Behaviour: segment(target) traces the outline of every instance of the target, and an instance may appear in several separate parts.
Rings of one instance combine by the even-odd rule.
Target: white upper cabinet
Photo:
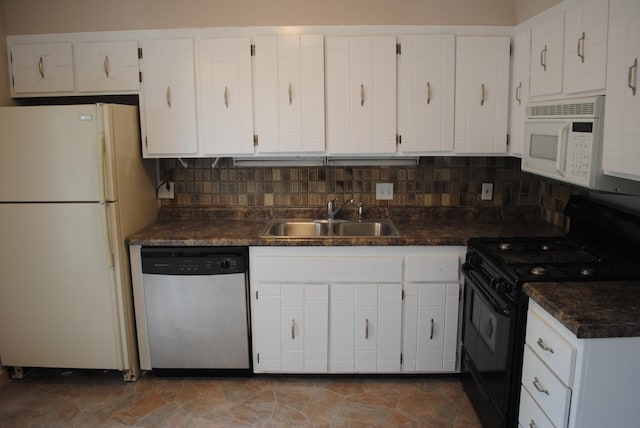
[[[527,29],[514,34],[512,58],[513,62],[513,72],[511,81],[510,108],[510,124],[509,128],[510,140],[510,145],[509,150],[510,154],[520,157],[522,154],[524,143],[524,128],[526,109],[526,105],[529,101],[530,50],[531,36],[530,30]]]
[[[144,138],[143,155],[153,157],[167,157],[187,155],[193,155],[198,152],[196,122],[195,76],[193,39],[189,38],[174,39],[144,40],[143,45],[143,57],[142,61],[143,87],[141,103],[141,118]]]
[[[531,32],[531,60],[530,93],[531,97],[546,95],[560,94],[562,91],[563,69],[564,25],[564,14],[558,14],[532,27]]]
[[[564,92],[569,94],[579,92],[604,89],[606,77],[607,51],[608,7],[608,0],[592,0],[575,7],[566,12],[565,19],[564,44]]]
[[[611,0],[609,23],[609,48],[608,52],[606,94],[607,112],[605,116],[603,165],[604,173],[640,181],[640,98],[638,69],[640,60],[640,3],[636,0]]]
[[[12,95],[19,96],[42,93],[46,94],[72,92],[74,91],[73,57],[71,43],[43,43],[39,44],[15,44],[9,47],[12,84]]]
[[[90,42],[78,43],[74,45],[76,75],[78,92],[106,92],[117,93],[125,91],[136,91],[140,89],[138,58],[138,48],[137,41],[124,41],[120,42]]]
[[[259,36],[254,38],[253,76],[255,133],[257,137],[257,151],[261,153],[286,153],[323,152],[325,147],[324,104],[324,39],[322,35],[282,35],[278,36]]]
[[[216,39],[203,39],[199,41],[200,77],[199,88],[201,137],[200,141],[201,153],[213,156],[240,154],[252,154],[254,150],[253,140],[251,58],[249,38],[220,38]]]
[[[453,151],[454,114],[455,56],[455,37],[451,35],[410,35],[398,37],[401,49],[398,59],[398,115],[398,152],[407,153],[423,153]]]
[[[396,153],[396,39],[392,36],[377,36],[373,37],[326,37],[327,152],[331,154],[381,154]]]
[[[506,153],[509,87],[509,55],[510,37],[458,37],[456,43],[456,84],[455,107],[455,153]]]

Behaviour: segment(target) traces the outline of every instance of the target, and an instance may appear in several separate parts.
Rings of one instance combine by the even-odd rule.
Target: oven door
[[[465,276],[465,303],[463,327],[463,368],[465,372],[463,379],[465,390],[484,425],[497,427],[504,426],[509,407],[512,379],[512,348],[511,339],[515,314],[512,306],[498,297],[490,286],[491,280],[477,270],[466,264],[463,269]]]

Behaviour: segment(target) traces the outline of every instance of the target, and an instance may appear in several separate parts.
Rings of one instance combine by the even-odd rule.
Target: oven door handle
[[[487,283],[491,282],[484,275],[473,268],[473,266],[468,263],[463,263],[461,269],[469,284],[476,292],[480,294],[484,301],[490,305],[493,311],[509,317],[511,312],[509,307],[499,303],[498,299],[492,295],[492,290],[482,286],[482,283]],[[475,276],[484,277],[484,281],[479,279]]]

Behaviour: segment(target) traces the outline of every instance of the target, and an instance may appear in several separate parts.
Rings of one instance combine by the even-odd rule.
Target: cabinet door
[[[396,42],[393,36],[378,36],[376,37],[327,37],[326,67],[327,77],[327,151],[334,154],[363,154],[396,153]]]
[[[633,0],[611,1],[609,26],[610,30],[607,69],[607,79],[606,92],[607,112],[605,116],[603,166],[605,173],[635,180],[640,180],[640,123],[640,93],[638,86],[640,79],[638,72],[640,57],[640,2]]]
[[[18,44],[10,47],[10,59],[11,63],[13,91],[15,95],[38,93],[69,92],[74,91],[74,81],[72,51],[72,43],[45,43],[43,44]]]
[[[252,299],[252,327],[254,351],[254,364],[256,372],[308,372],[321,373],[327,371],[328,344],[328,284],[279,284],[259,283],[254,287]]]
[[[141,117],[145,134],[144,152],[145,156],[169,156],[197,154],[197,146],[194,61],[193,41],[189,38],[183,39],[149,40],[143,41],[143,98],[141,102]]]
[[[323,35],[286,35],[284,36],[263,36],[255,38],[254,74],[253,72],[255,99],[255,125],[258,138],[258,151],[264,153],[301,152],[320,152],[324,150],[324,51]]]
[[[107,92],[136,91],[140,89],[138,59],[138,47],[136,41],[123,41],[121,42],[94,42],[78,43],[74,45],[77,81],[77,92]]]
[[[569,94],[583,91],[600,90],[605,88],[606,78],[607,44],[608,16],[608,0],[592,0],[588,2],[575,7],[566,12],[565,19],[564,46],[564,91]]]
[[[532,27],[531,40],[531,59],[530,94],[532,97],[546,95],[558,94],[562,92],[563,60],[564,14],[559,14],[543,22]]]
[[[529,100],[530,49],[531,38],[529,29],[518,33],[514,35],[513,52],[513,72],[510,101],[511,110],[510,119],[510,145],[509,150],[512,155],[521,156],[524,144],[524,128],[526,109],[526,105]]]
[[[457,37],[456,62],[455,147],[456,153],[505,153],[507,136],[509,77],[509,37]]]
[[[200,64],[199,69],[200,74],[201,140],[201,150],[203,154],[214,156],[240,154],[251,154],[254,150],[253,140],[252,97],[250,42],[248,38],[201,39],[199,43]]]
[[[401,141],[397,151],[405,153],[426,153],[453,150],[455,61],[455,38],[451,35],[417,35],[399,37],[401,53],[398,57],[398,131]]]

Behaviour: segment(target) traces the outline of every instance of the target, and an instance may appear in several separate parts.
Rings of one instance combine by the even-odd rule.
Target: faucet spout
[[[343,204],[338,207],[339,208],[334,209],[335,204],[335,200],[329,200],[327,203],[327,211],[328,219],[333,221],[338,212],[348,204],[353,204],[356,202],[355,201],[352,197],[351,199],[345,200]]]

